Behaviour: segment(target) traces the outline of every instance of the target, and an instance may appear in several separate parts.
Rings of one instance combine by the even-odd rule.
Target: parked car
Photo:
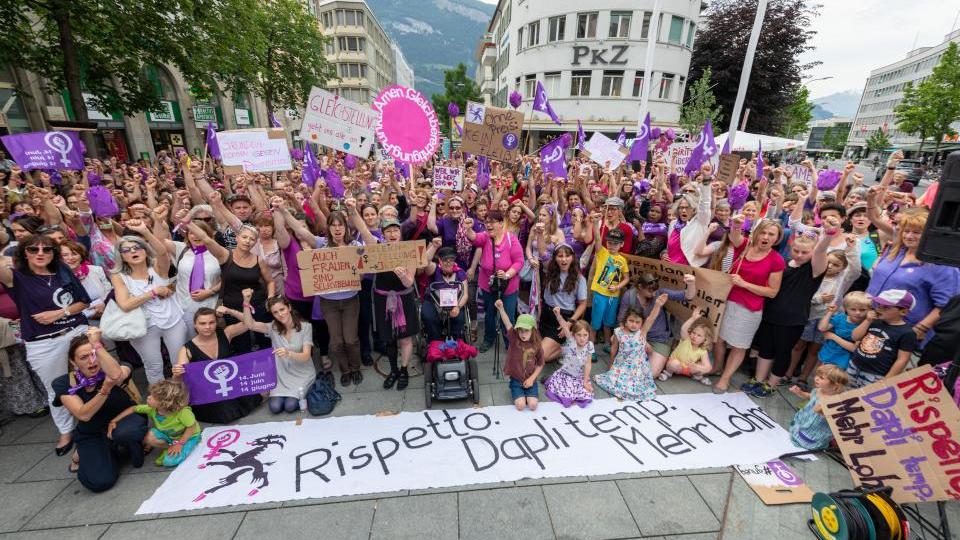
[[[907,174],[907,180],[917,186],[923,178],[923,170],[921,167],[921,161],[917,159],[903,159],[898,164],[894,172],[902,172]],[[886,168],[881,166],[877,170],[875,179],[876,183],[880,181],[886,172]]]

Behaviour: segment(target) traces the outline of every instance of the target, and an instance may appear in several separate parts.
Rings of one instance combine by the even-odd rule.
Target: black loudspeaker
[[[955,151],[948,156],[942,170],[939,189],[931,212],[923,233],[917,255],[920,260],[932,263],[960,267],[960,151]]]

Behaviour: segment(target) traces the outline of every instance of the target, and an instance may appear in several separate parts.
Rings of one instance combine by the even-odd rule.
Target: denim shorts
[[[599,331],[602,327],[613,328],[617,327],[617,314],[619,306],[619,296],[606,296],[594,291],[593,295],[591,311],[591,326],[595,331]]]
[[[536,382],[529,388],[524,388],[522,382],[512,378],[509,379],[509,387],[511,394],[513,400],[530,397],[537,399],[539,398],[538,383]]]
[[[801,336],[801,340],[808,342],[820,344],[824,344],[824,338],[823,333],[819,331],[817,327],[820,319],[810,319],[806,325]]]

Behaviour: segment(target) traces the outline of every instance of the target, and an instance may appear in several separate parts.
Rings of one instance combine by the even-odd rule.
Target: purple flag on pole
[[[717,152],[717,147],[714,139],[711,121],[708,119],[703,128],[697,143],[684,170],[685,174],[691,178],[695,172],[699,170],[703,163],[710,161]]]
[[[190,405],[197,405],[224,401],[243,396],[263,393],[276,387],[276,365],[271,348],[231,357],[205,361],[194,361],[186,364],[183,381],[189,389]],[[303,388],[304,396],[309,388]]]
[[[762,155],[762,142],[758,140],[758,149],[756,171],[756,177],[758,181],[763,178],[764,163]]]
[[[552,173],[555,178],[568,178],[565,156],[565,137],[557,137],[556,139],[547,144],[542,147],[540,152],[541,166],[545,174]]]
[[[648,152],[650,131],[650,114],[647,113],[643,122],[640,126],[630,150],[629,161],[646,161]]]
[[[411,179],[411,173],[410,164],[406,162],[400,161],[395,161],[395,165],[405,179]]]
[[[214,126],[212,122],[208,122],[206,129],[206,141],[209,154],[212,159],[222,159],[220,150]]]
[[[578,120],[578,137],[577,146],[578,150],[583,151],[585,146],[586,141],[586,137],[585,132],[582,127],[580,120]]]
[[[324,174],[327,185],[329,188],[333,197],[339,199],[343,197],[345,192],[345,186],[335,168],[327,168]]]
[[[549,100],[541,81],[537,81],[535,96],[532,109],[548,114],[553,121],[558,125],[562,124],[549,102]]]
[[[626,127],[622,128],[617,137],[616,141],[618,145],[622,146],[626,146],[626,132],[625,128]]]
[[[273,112],[270,112],[268,116],[269,118],[270,123],[272,128],[278,128],[282,127],[281,124]]]
[[[302,172],[302,181],[312,189],[315,185],[317,180],[322,176],[319,164],[313,151],[308,145],[304,153],[304,164]]]
[[[489,160],[486,156],[477,156],[477,164],[478,168],[477,173],[477,185],[481,190],[485,190],[489,187],[491,171]]]
[[[34,132],[0,137],[10,156],[24,171],[38,169],[62,169],[79,170],[84,168],[83,154],[77,133],[71,132],[53,131],[49,132]]]
[[[454,117],[453,121],[456,128],[459,136],[462,137],[463,135],[463,130],[459,123],[457,121]]]
[[[725,141],[722,149],[721,154],[729,154],[730,152],[730,141],[728,136]]]

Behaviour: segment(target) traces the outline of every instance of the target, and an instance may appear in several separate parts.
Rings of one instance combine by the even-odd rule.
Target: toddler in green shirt
[[[145,446],[163,449],[155,462],[158,466],[175,467],[183,462],[200,441],[201,429],[189,405],[189,394],[185,385],[180,381],[168,379],[156,382],[150,386],[146,404],[131,406],[115,417],[108,426],[108,437],[119,421],[130,414],[144,414],[151,420],[152,426],[144,440]]]

